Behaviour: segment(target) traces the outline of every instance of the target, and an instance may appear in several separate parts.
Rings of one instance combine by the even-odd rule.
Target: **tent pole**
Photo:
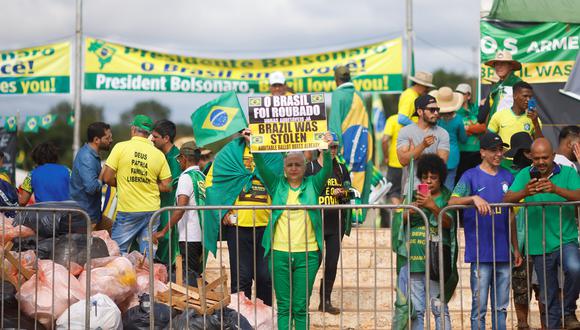
[[[73,145],[73,157],[77,153],[80,147],[80,136],[81,114],[81,106],[82,80],[83,75],[82,72],[82,38],[83,34],[82,29],[82,0],[76,0],[76,22],[75,67],[74,111],[74,122]]]
[[[409,88],[411,83],[410,78],[412,74],[413,60],[413,21],[412,4],[412,0],[406,0],[406,37],[407,41],[406,54],[406,84]]]

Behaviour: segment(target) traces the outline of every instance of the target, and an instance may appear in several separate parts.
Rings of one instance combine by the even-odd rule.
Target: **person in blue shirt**
[[[450,150],[447,162],[447,177],[444,183],[446,189],[453,190],[455,179],[460,158],[460,153],[459,146],[467,141],[467,138],[462,117],[456,114],[456,111],[460,109],[463,103],[463,96],[459,93],[454,91],[449,87],[442,87],[429,93],[435,97],[440,108],[440,118],[437,124],[448,132],[449,136]]]
[[[70,178],[70,171],[66,166],[58,164],[58,149],[52,142],[44,142],[35,146],[32,151],[32,160],[38,166],[30,172],[28,174],[21,186],[21,191],[19,197],[19,204],[23,206],[27,205],[34,193],[35,202],[45,202],[70,200],[69,186]]]
[[[470,282],[472,293],[471,329],[486,329],[485,324],[488,296],[491,297],[492,329],[506,329],[507,310],[509,303],[510,273],[510,240],[508,208],[491,208],[489,204],[502,202],[504,196],[513,181],[513,177],[510,172],[500,166],[503,156],[504,150],[507,146],[497,134],[489,132],[481,136],[480,143],[481,164],[465,172],[458,182],[452,194],[449,205],[474,205],[475,207],[464,210],[465,257],[465,263],[471,263]],[[512,243],[515,259],[514,264],[517,268],[522,262],[522,257],[518,250],[517,239]]]
[[[98,152],[110,150],[112,143],[112,135],[110,125],[103,122],[96,122],[90,124],[87,129],[87,142],[84,146],[80,148],[73,162],[70,184],[70,190],[71,198],[77,202],[89,215],[93,224],[97,225],[98,229],[110,229],[111,220],[102,218],[101,206],[102,188],[102,174],[101,159]]]

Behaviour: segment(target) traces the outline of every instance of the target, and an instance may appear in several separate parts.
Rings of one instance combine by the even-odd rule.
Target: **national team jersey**
[[[506,109],[497,112],[492,116],[488,126],[488,130],[499,135],[503,141],[509,145],[512,135],[522,131],[528,133],[531,137],[536,132],[532,121],[525,112],[519,115],[515,114],[512,109]],[[539,118],[538,120],[541,127],[542,124]]]
[[[510,249],[509,242],[509,223],[508,208],[492,208],[493,215],[484,215],[478,214],[478,220],[476,224],[476,209],[473,207],[464,210],[464,230],[466,246],[465,251],[465,262],[476,262],[479,254],[479,262],[508,262]],[[498,171],[494,176],[482,171],[479,165],[466,171],[459,180],[451,196],[464,197],[477,195],[489,203],[498,203],[502,202],[504,196],[513,181],[513,177],[510,172],[500,167]]]

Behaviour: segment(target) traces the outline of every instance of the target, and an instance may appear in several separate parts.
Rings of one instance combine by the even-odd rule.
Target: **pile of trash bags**
[[[2,259],[2,310],[0,310],[1,323],[4,328],[37,329],[78,329],[85,328],[87,290],[89,291],[90,329],[149,329],[151,312],[155,318],[154,329],[253,329],[247,319],[233,309],[224,308],[211,315],[197,315],[193,309],[182,312],[160,302],[152,302],[149,296],[151,284],[155,294],[168,290],[168,271],[165,265],[156,263],[151,266],[148,259],[137,251],[122,256],[119,247],[106,231],[95,231],[87,238],[85,218],[66,213],[47,211],[38,213],[34,212],[17,212],[14,218],[9,218],[0,212],[0,240],[6,249],[0,249],[0,254],[9,253],[12,263],[4,255]],[[75,208],[74,204],[67,202],[53,203],[39,203],[34,206]],[[150,283],[149,273],[152,268],[155,282]],[[87,287],[88,267],[90,263],[90,283]],[[12,241],[11,252],[6,245]],[[87,243],[90,251],[90,259],[87,255]],[[25,269],[29,272],[22,272],[18,269]]]

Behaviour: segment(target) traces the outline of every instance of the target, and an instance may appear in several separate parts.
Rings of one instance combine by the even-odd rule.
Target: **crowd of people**
[[[576,208],[571,205],[521,208],[496,207],[489,204],[505,202],[560,202],[580,200],[580,180],[575,163],[580,155],[580,128],[576,126],[563,127],[556,147],[543,136],[537,107],[533,106],[533,87],[513,74],[522,66],[507,52],[499,50],[495,59],[485,63],[494,68],[499,79],[480,103],[476,103],[469,84],[459,84],[454,90],[446,86],[435,89],[430,72],[418,72],[410,78],[414,84],[401,94],[397,113],[387,119],[382,143],[387,180],[393,185],[387,196],[389,204],[409,203],[421,209],[428,220],[430,237],[438,237],[439,224],[443,235],[438,241],[444,248],[444,268],[434,277],[426,278],[425,223],[417,212],[402,212],[404,228],[410,228],[408,262],[399,270],[399,286],[408,286],[414,313],[411,325],[413,329],[423,329],[427,295],[438,326],[445,319],[446,329],[452,328],[448,309],[442,310],[440,300],[448,301],[451,296],[439,297],[439,276],[444,276],[446,290],[457,285],[457,234],[459,226],[463,226],[465,235],[465,262],[470,264],[470,285],[472,294],[471,329],[485,328],[488,299],[491,303],[491,320],[493,329],[505,329],[511,284],[520,329],[527,328],[530,288],[535,290],[545,328],[580,328],[575,312],[580,288],[580,262]],[[197,276],[203,273],[206,252],[220,240],[228,241],[231,293],[242,292],[249,298],[255,285],[256,298],[271,306],[276,297],[279,329],[309,329],[308,306],[318,268],[324,263],[324,274],[320,286],[320,311],[335,314],[342,312],[330,302],[343,236],[351,230],[350,212],[345,210],[271,210],[258,208],[270,205],[327,205],[348,204],[357,191],[352,188],[351,170],[341,156],[342,131],[328,132],[323,136],[329,147],[325,150],[268,154],[250,153],[250,130],[243,130],[214,155],[191,140],[179,148],[175,145],[176,125],[168,120],[153,121],[145,115],[137,115],[129,125],[132,138],[114,145],[110,125],[100,122],[89,124],[87,131],[87,142],[77,153],[71,170],[58,163],[58,150],[51,142],[43,142],[33,149],[32,158],[36,166],[29,174],[20,188],[16,203],[28,205],[33,195],[36,202],[74,200],[88,213],[95,230],[108,229],[124,254],[136,249],[152,255],[171,268],[180,253],[187,262],[188,271]],[[255,206],[256,210],[236,209],[216,211],[179,210],[162,214],[150,237],[148,227],[152,214],[164,206],[208,205]],[[351,100],[356,92],[347,66],[335,68],[335,79],[342,98]],[[117,203],[115,220],[103,215],[101,202],[104,184],[116,188]],[[270,75],[271,95],[287,95],[292,93],[280,71]],[[447,205],[471,205],[462,212],[441,212]],[[99,153],[111,150],[104,163]],[[351,104],[341,104],[345,111],[352,111]],[[218,230],[211,236],[209,226],[218,226]],[[148,251],[151,239],[157,250]],[[564,282],[557,282],[561,270]]]

